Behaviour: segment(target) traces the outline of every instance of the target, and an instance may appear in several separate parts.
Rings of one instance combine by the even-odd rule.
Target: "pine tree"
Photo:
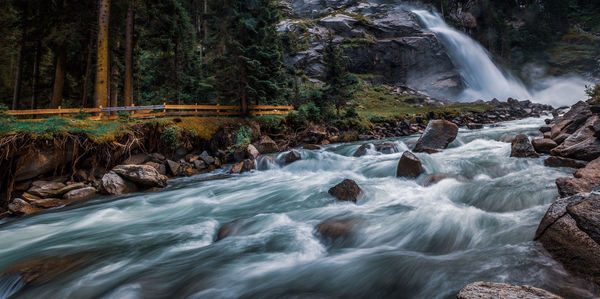
[[[332,35],[330,35],[326,44],[324,47],[323,62],[325,69],[323,79],[326,84],[324,88],[324,99],[326,102],[335,106],[338,114],[340,113],[340,109],[345,102],[351,99],[352,96],[356,91],[358,80],[356,76],[348,72],[347,67],[348,58],[344,56],[338,45],[334,44]]]
[[[222,98],[239,99],[242,115],[248,115],[248,106],[251,102],[255,104],[280,101],[285,93],[285,75],[282,57],[276,26],[280,18],[275,0],[227,0],[213,2],[211,11],[214,12],[212,22],[215,26],[211,43],[211,47],[217,50],[215,62],[217,73],[217,78],[216,82],[219,94]]]

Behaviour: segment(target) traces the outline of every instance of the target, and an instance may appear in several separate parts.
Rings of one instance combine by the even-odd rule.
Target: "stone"
[[[421,152],[434,153],[447,148],[450,143],[455,140],[458,132],[458,126],[451,122],[444,120],[431,120],[428,124],[426,129],[417,142],[413,150],[415,152]]]
[[[239,148],[241,149],[238,149],[233,152],[233,156],[234,160],[239,162],[242,161],[248,157],[248,153],[247,153],[246,149],[245,149]]]
[[[150,161],[151,162],[147,162],[143,165],[146,165],[150,166],[154,168],[162,175],[166,175],[167,173],[167,169],[165,165],[164,164]]]
[[[539,131],[542,133],[550,132],[553,129],[549,126],[543,126],[541,127],[540,127]]]
[[[378,152],[385,154],[389,154],[396,153],[397,151],[396,144],[391,142],[383,142],[385,143],[376,144],[375,146],[375,150]]]
[[[63,183],[50,181],[35,181],[27,192],[30,194],[37,196],[41,198],[54,197],[61,195],[60,192],[64,187],[66,187]]]
[[[600,196],[595,193],[579,194],[557,200],[549,207],[538,228],[535,237],[554,258],[563,264],[568,271],[600,285],[600,244],[591,237],[597,237],[599,212],[597,209]]]
[[[149,160],[151,158],[147,155],[142,153],[134,155],[133,155],[126,159],[123,163],[125,165],[138,165],[143,164]]]
[[[588,162],[586,161],[577,160],[573,159],[565,158],[557,156],[551,156],[544,160],[544,165],[550,167],[557,167],[578,168],[582,168],[586,166]]]
[[[15,183],[15,184],[13,188],[14,191],[26,191],[31,187],[32,181],[21,181],[23,182]]]
[[[244,165],[244,162],[240,162],[233,165],[230,171],[231,174],[237,174],[241,173],[241,171]]]
[[[155,162],[162,162],[166,160],[166,157],[163,155],[159,153],[154,153],[150,155],[153,160],[155,160]]]
[[[366,155],[367,155],[369,150],[374,150],[375,146],[371,143],[365,143],[367,144],[363,144],[357,149],[353,155],[355,157],[360,157]]]
[[[253,146],[255,145],[249,144],[246,148],[247,156],[251,159],[257,159],[260,154],[260,152]]]
[[[16,162],[16,171],[14,175],[15,182],[19,182],[25,180],[32,179],[41,175],[52,172],[61,167],[71,162],[73,157],[72,152],[55,150],[42,150],[40,151],[31,152],[18,158]]]
[[[252,145],[261,153],[259,154],[267,154],[272,153],[279,152],[279,148],[277,145],[269,136],[263,135],[259,140],[259,141]]]
[[[309,150],[320,150],[321,148],[321,146],[320,145],[312,144],[305,144],[303,147],[304,149]]]
[[[473,130],[482,129],[484,125],[479,123],[468,123],[467,126],[468,129]]]
[[[291,150],[283,155],[283,161],[287,164],[289,164],[297,161],[302,159],[300,152],[299,152],[295,150]]]
[[[466,182],[469,180],[468,179],[462,176],[458,175],[446,174],[441,173],[439,174],[434,174],[428,175],[422,178],[419,182],[422,186],[427,187],[438,183],[443,180],[448,179],[454,179],[460,182]]]
[[[559,193],[561,197],[565,197],[577,194],[578,193],[587,193],[592,191],[596,186],[600,185],[600,158],[588,163],[585,167],[577,170],[574,174],[574,178],[560,178],[556,179],[556,184],[558,188]]]
[[[75,201],[87,199],[92,197],[96,195],[97,191],[96,188],[92,187],[85,187],[83,188],[70,191],[63,195],[63,199],[64,198],[68,200]]]
[[[14,198],[8,205],[8,210],[14,214],[21,215],[28,215],[39,212],[43,209],[38,208],[24,200],[19,198]]]
[[[171,160],[167,160],[167,165],[169,170],[172,175],[177,176],[181,174],[182,170],[181,164],[177,162]]]
[[[193,163],[195,168],[199,170],[204,170],[208,167],[204,161],[202,160],[194,160]]]
[[[491,298],[514,299],[561,299],[563,298],[545,290],[529,286],[517,286],[503,283],[481,282],[474,282],[463,287],[456,296],[457,299],[482,299],[486,298],[493,299]]]
[[[154,167],[147,165],[119,165],[115,167],[111,170],[126,179],[135,183],[150,187],[165,187],[167,184],[167,177],[159,173]]]
[[[560,145],[561,144],[569,137],[572,135],[566,133],[562,133],[557,136],[551,139],[553,140],[558,144]]]
[[[344,218],[340,219],[328,219],[318,224],[315,229],[322,236],[327,238],[336,239],[343,237],[347,237],[352,234],[352,233],[359,222],[357,219],[351,218]]]
[[[242,162],[243,164],[242,168],[240,173],[248,172],[256,168],[256,165],[255,160],[254,160],[247,159]]]
[[[215,159],[211,156],[205,151],[203,151],[200,156],[200,159],[204,161],[207,165],[210,165],[215,164]]]
[[[69,201],[56,198],[44,198],[46,199],[42,199],[31,201],[30,203],[38,207],[46,209],[69,205],[70,203]]]
[[[0,275],[18,275],[23,283],[30,284],[41,285],[56,279],[64,278],[68,274],[80,269],[85,266],[91,261],[94,260],[94,257],[82,254],[74,255],[62,257],[47,257],[23,261],[11,265],[3,269]]]
[[[556,142],[551,139],[543,138],[537,138],[539,139],[535,139],[531,142],[536,152],[540,153],[549,154],[551,150],[557,146],[559,145]]]
[[[520,158],[535,158],[539,157],[529,139],[526,134],[518,134],[514,139],[511,144],[511,152],[510,156]]]
[[[118,195],[135,192],[137,191],[137,186],[133,183],[124,179],[113,171],[109,171],[109,172],[105,174],[102,178],[101,182],[102,190],[109,194],[114,195]]]
[[[227,237],[236,235],[239,231],[245,221],[245,220],[241,219],[223,224],[219,229],[215,237],[215,242],[219,241]]]
[[[20,196],[27,201],[31,201],[41,199],[40,197],[34,195],[27,192],[25,192]]]
[[[421,175],[424,171],[421,161],[412,153],[409,151],[405,151],[402,156],[398,163],[396,177],[416,178]]]
[[[81,189],[82,188],[86,187],[85,183],[81,182],[77,183],[75,183],[69,184],[64,187],[60,189],[56,195],[59,196],[63,195],[73,190]]]
[[[349,201],[356,202],[362,193],[362,189],[359,187],[355,181],[347,179],[345,180],[330,189],[329,189],[328,193],[333,196],[337,199],[341,201]]]

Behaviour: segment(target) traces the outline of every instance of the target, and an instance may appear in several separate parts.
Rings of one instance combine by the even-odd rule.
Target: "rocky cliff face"
[[[376,83],[404,85],[423,91],[435,97],[441,97],[457,94],[462,88],[462,83],[459,75],[433,33],[429,32],[422,27],[411,12],[398,5],[369,3],[355,0],[285,0],[284,4],[287,18],[280,23],[279,30],[286,38],[287,48],[286,59],[287,65],[293,65],[312,79],[318,79],[322,73],[323,67],[321,63],[322,50],[331,32],[334,42],[340,45],[350,60],[349,67],[351,72],[365,75]]]

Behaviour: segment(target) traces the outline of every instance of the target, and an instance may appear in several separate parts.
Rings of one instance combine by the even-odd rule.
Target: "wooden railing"
[[[114,119],[118,118],[117,113],[122,111],[129,112],[131,118],[148,118],[168,116],[240,116],[240,106],[216,105],[167,105],[166,103],[162,105],[140,106],[110,107],[86,108],[72,108],[64,109],[60,107],[56,109],[13,110],[7,111],[7,114],[17,116],[63,115],[68,114],[88,113],[93,115],[85,118],[94,120],[109,119]],[[287,115],[290,111],[294,109],[293,106],[249,105],[249,113],[254,116],[263,115]]]

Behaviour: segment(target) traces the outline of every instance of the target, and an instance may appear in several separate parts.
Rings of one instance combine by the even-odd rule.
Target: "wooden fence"
[[[9,110],[6,114],[17,116],[36,116],[77,114],[82,113],[95,114],[92,116],[86,117],[86,119],[96,120],[107,119],[114,119],[118,118],[117,113],[123,111],[128,112],[132,118],[149,118],[169,116],[240,116],[240,106],[214,105],[167,105],[166,103],[162,105],[140,106],[111,107],[85,108],[74,108],[64,109],[60,107],[56,109],[15,110]],[[249,114],[254,116],[263,115],[287,115],[290,111],[294,109],[293,106],[274,106],[264,105],[252,106],[249,106]]]

